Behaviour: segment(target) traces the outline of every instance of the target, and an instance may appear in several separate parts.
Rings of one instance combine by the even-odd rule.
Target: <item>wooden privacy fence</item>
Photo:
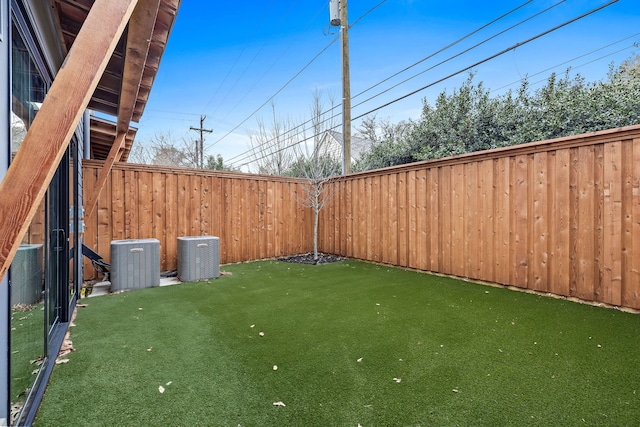
[[[321,251],[393,265],[448,274],[632,308],[640,308],[640,125],[624,128],[511,147],[347,176],[336,180],[337,195],[321,215]]]
[[[640,125],[625,128],[505,148],[340,177],[335,180],[336,192],[331,202],[321,213],[319,243],[321,251],[380,263],[459,276],[592,301],[640,309]],[[220,237],[222,264],[312,251],[313,213],[298,203],[304,189],[301,180],[199,170],[116,164],[91,218],[86,218],[85,243],[109,260],[110,240],[156,238],[161,241],[161,269],[176,269],[177,236],[215,235]],[[84,161],[84,192],[92,191],[102,162]],[[92,277],[93,268],[85,261],[85,278]]]
[[[211,235],[220,237],[220,262],[228,263],[267,258],[296,253],[308,252],[312,249],[313,214],[298,203],[298,198],[302,196],[302,185],[299,180],[275,177],[178,168],[155,167],[125,163],[116,163],[99,198],[93,215],[85,219],[84,243],[109,261],[110,257],[110,244],[111,240],[155,238],[161,242],[161,271],[177,269],[177,237]],[[94,189],[97,175],[104,162],[84,160],[83,165],[83,189],[85,196]],[[94,270],[85,258],[84,279],[95,278]]]

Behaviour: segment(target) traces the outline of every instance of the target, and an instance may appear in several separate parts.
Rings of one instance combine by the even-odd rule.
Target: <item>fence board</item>
[[[509,272],[510,268],[509,259],[509,229],[503,225],[509,223],[509,162],[507,158],[494,160],[494,177],[495,182],[494,191],[494,224],[495,236],[493,250],[495,254],[494,259],[494,268],[495,276],[494,280],[498,283],[504,284],[509,283]]]
[[[416,212],[417,218],[416,225],[417,231],[416,251],[417,263],[416,268],[423,270],[427,270],[430,268],[428,260],[430,250],[429,245],[429,222],[427,196],[427,170],[420,170],[416,172],[416,203],[417,207]]]
[[[533,183],[532,193],[533,197],[532,212],[533,216],[531,222],[533,227],[532,236],[532,249],[531,254],[533,267],[529,271],[529,282],[532,288],[539,291],[543,291],[547,290],[549,278],[548,275],[548,242],[547,225],[549,221],[547,214],[549,204],[548,195],[548,153],[545,152],[541,153],[537,153],[533,155],[533,168],[530,169],[533,175]]]
[[[466,276],[465,259],[465,254],[468,253],[465,249],[465,243],[466,239],[465,234],[465,218],[468,217],[465,213],[466,206],[465,199],[465,174],[466,165],[454,165],[451,170],[451,253],[451,274],[462,276]]]
[[[629,307],[640,307],[640,139],[633,139],[632,159],[633,157],[632,175],[632,245],[630,249],[632,251],[631,262],[631,276],[625,285],[625,301],[622,303]]]
[[[633,140],[626,140],[622,142],[622,150],[621,187],[622,192],[621,215],[622,222],[621,261],[621,298],[618,305],[627,305],[629,301],[634,299],[632,290],[632,286],[628,285],[632,281],[631,277],[633,273],[632,268],[633,238],[633,221],[632,217],[633,213]]]
[[[479,250],[479,234],[478,201],[478,176],[477,163],[469,163],[464,165],[465,172],[464,204],[457,208],[458,215],[464,215],[459,221],[464,221],[463,251],[460,255],[460,259],[456,260],[456,263],[462,263],[461,266],[464,266],[464,276],[469,277],[475,277],[477,273],[476,269],[478,264]]]
[[[578,189],[578,239],[580,243],[578,250],[578,274],[576,286],[576,297],[587,299],[592,299],[594,294],[595,267],[594,260],[594,235],[593,230],[595,209],[594,208],[594,150],[592,146],[578,148],[578,177],[577,181]],[[619,245],[619,230],[614,244]]]

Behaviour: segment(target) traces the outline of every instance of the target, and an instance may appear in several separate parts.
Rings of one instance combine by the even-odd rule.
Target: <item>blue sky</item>
[[[183,0],[135,140],[142,144],[156,134],[171,134],[174,139],[194,139],[197,135],[188,128],[198,126],[200,114],[206,115],[205,127],[215,131],[206,135],[205,146],[210,154],[220,154],[237,165],[243,163],[239,155],[248,150],[248,135],[256,130],[256,116],[270,121],[270,105],[258,108],[279,91],[273,99],[277,114],[299,123],[307,121],[314,91],[318,90],[339,100],[341,96],[341,61],[340,44],[337,40],[292,81],[285,85],[338,36],[337,28],[329,26],[328,0],[248,0],[241,2],[221,2],[205,0]],[[513,13],[456,45],[361,95],[356,95],[521,5],[525,0],[500,1],[424,0],[350,0],[348,4],[352,101],[353,105],[429,68],[434,68],[353,109],[352,115],[356,117],[565,22],[606,3],[606,0],[533,0]],[[640,1],[620,0],[602,10],[474,68],[476,81],[482,81],[497,94],[518,86],[504,86],[553,67],[553,71],[562,73],[570,66],[590,81],[604,79],[611,61],[617,64],[638,50],[632,44],[640,42]],[[431,103],[442,90],[452,91],[468,76],[463,73],[375,112],[378,117],[396,121],[419,118],[424,98]],[[439,66],[435,65],[557,3],[556,7],[458,57]],[[531,83],[542,80],[550,74],[551,70],[530,78]],[[579,59],[560,65],[582,55]]]

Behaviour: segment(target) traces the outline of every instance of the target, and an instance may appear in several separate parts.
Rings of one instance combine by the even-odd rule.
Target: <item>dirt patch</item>
[[[335,262],[346,260],[347,258],[329,254],[322,253],[318,253],[318,259],[314,260],[313,253],[309,253],[305,254],[295,255],[294,256],[278,258],[279,261],[312,265],[332,263]]]

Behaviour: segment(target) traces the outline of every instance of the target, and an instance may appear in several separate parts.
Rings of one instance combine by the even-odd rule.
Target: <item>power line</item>
[[[442,82],[498,57],[521,46],[525,45],[537,39],[575,22],[603,9],[619,1],[613,0],[571,19],[540,33],[521,42],[515,44],[494,54],[435,81],[375,108],[354,118],[356,120],[411,96],[419,92]],[[288,149],[300,143],[301,142],[297,142],[274,151],[270,155]],[[267,157],[268,155],[263,156],[244,163],[238,166],[243,166],[254,161]],[[319,136],[315,134],[313,137]]]
[[[474,30],[466,35],[434,52],[397,72],[375,84],[354,96],[355,98],[390,80],[395,77],[424,62],[425,61],[447,50],[456,45],[475,34],[501,20],[525,6],[534,0],[528,0],[522,4]]]
[[[266,105],[274,98],[283,90],[294,80],[301,74],[334,43],[339,39],[339,35],[338,35],[306,64],[292,77],[279,89],[256,109],[248,116],[244,119],[235,127],[230,131],[214,142],[212,145],[216,144],[228,136],[248,120]],[[384,0],[376,5],[372,8],[366,12],[361,16],[365,16],[378,7],[387,0]],[[356,25],[354,24],[362,18],[358,18],[351,26]]]
[[[539,75],[575,61],[612,46],[637,36],[640,35],[640,33],[636,33],[629,36],[583,54],[535,73],[495,89],[493,89],[489,92],[494,92],[499,91],[505,88],[521,82],[525,79]],[[634,47],[637,47],[637,42],[623,48],[574,67],[571,69],[576,69],[588,64],[592,63]],[[541,81],[538,81],[533,84],[539,83]]]
[[[541,11],[499,32],[464,50],[420,72],[415,74],[388,88],[358,103],[353,107],[357,107],[407,82],[452,60],[463,55],[464,54],[505,33],[554,8],[565,2],[567,0],[562,0]],[[367,92],[365,91],[360,93]]]
[[[351,99],[354,99],[372,89],[400,74],[439,54],[491,25],[499,21],[532,2],[534,0],[528,0],[517,7],[503,14],[498,17],[474,30],[463,37],[453,42],[396,73],[380,82],[357,94]],[[445,63],[450,60],[467,52],[500,35],[549,10],[567,0],[562,0],[549,7],[510,27],[488,38],[468,49],[439,63],[432,67],[422,72],[423,73]],[[375,98],[392,89],[416,77],[419,73],[390,88],[371,97],[366,100],[355,105],[356,107]],[[233,157],[229,160],[233,160],[246,154],[247,156],[255,154],[255,149],[254,148]],[[308,120],[295,127],[288,132],[289,133],[308,124],[312,120]],[[331,111],[338,108],[343,104],[337,104],[328,111]],[[380,3],[362,16],[364,16],[372,10],[378,7]],[[292,136],[299,136],[300,132]],[[263,143],[265,145],[274,140]],[[332,118],[336,117],[335,114]]]
[[[207,108],[215,98],[237,64],[247,48],[250,42],[256,34],[262,25],[268,14],[267,12],[273,7],[275,0],[271,0],[271,1],[267,7],[262,20],[254,27],[254,31],[248,39],[232,65],[223,79],[218,86],[216,90],[205,106],[203,110]]]
[[[243,96],[239,98],[233,106],[229,109],[227,111],[223,119],[226,119],[255,88],[262,80],[267,74],[281,59],[285,54],[293,45],[295,40],[292,38],[289,44],[285,47],[277,58],[266,68],[264,70],[260,76],[249,89],[245,92]],[[318,10],[314,16],[309,20],[305,27],[306,30],[311,24],[326,7],[326,5]],[[257,53],[253,58],[257,57]],[[242,76],[237,79],[239,80]]]
[[[619,1],[620,0],[612,0],[612,1],[593,9],[574,18],[532,37],[522,42],[517,43],[497,53],[479,61],[471,65],[459,70],[433,82],[409,93],[384,104],[356,117],[354,120],[361,118],[367,115],[393,104],[394,103],[407,98],[428,88],[469,70],[477,66],[487,62],[521,46],[525,45],[535,40],[592,14]]]

